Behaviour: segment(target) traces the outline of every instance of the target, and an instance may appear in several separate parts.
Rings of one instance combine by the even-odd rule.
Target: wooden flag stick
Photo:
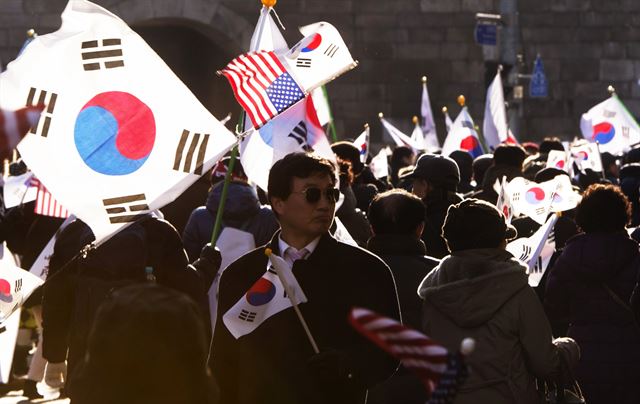
[[[273,253],[270,248],[266,248],[265,253],[271,262],[276,271],[277,275],[281,282],[299,320],[315,353],[317,354],[320,352],[316,342],[298,306],[298,303],[294,293],[291,289],[287,281],[283,275],[281,270],[271,257]]]

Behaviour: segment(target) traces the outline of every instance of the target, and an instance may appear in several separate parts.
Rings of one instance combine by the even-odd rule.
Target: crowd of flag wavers
[[[0,77],[0,156],[4,158],[0,220],[0,392],[32,398],[68,397],[74,404],[149,403],[293,404],[526,403],[638,403],[640,375],[640,249],[640,127],[615,93],[581,116],[582,140],[546,137],[542,142],[525,142],[507,126],[500,68],[488,90],[481,133],[460,96],[461,113],[453,121],[446,113],[447,135],[439,146],[425,77],[413,134],[405,134],[380,112],[380,126],[394,143],[371,153],[369,124],[359,136],[336,132],[324,84],[358,66],[335,27],[323,21],[300,28],[303,39],[289,48],[272,17],[276,0],[264,0],[249,50],[218,72],[229,82],[243,111],[234,134],[204,108],[152,49],[116,15],[86,0],[70,0],[62,15],[62,25],[56,33],[32,37]]]

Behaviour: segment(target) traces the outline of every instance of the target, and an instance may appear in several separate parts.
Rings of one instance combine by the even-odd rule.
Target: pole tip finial
[[[448,112],[448,108],[445,106],[443,106],[442,109],[442,113],[445,114]]]
[[[34,28],[30,28],[32,29],[27,30],[26,34],[28,38],[34,38],[38,35],[37,34]]]
[[[267,257],[271,256],[272,254],[273,253],[271,248],[265,248],[264,252]]]
[[[457,98],[457,100],[458,104],[462,107],[464,107],[466,102],[466,99],[464,95],[459,95]]]
[[[417,116],[413,116],[412,118],[412,122],[415,124],[417,124],[419,121]]]
[[[384,116],[385,115],[381,112],[380,113],[379,111],[378,116],[381,120]]]
[[[364,126],[365,129],[369,128],[369,124],[367,123],[365,123]]]
[[[275,6],[277,2],[277,0],[261,0],[261,3],[266,7],[271,8]]]
[[[426,76],[422,76],[421,81],[423,82],[421,83],[425,83],[427,82],[427,78]]]
[[[461,353],[466,356],[473,352],[475,348],[475,340],[471,338],[466,338],[461,342],[460,351]]]
[[[609,85],[607,89],[608,93],[611,95],[612,95],[616,92],[614,87],[611,85]]]

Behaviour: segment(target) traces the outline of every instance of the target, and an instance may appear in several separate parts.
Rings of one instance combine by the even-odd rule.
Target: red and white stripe
[[[378,314],[368,309],[355,307],[350,311],[349,320],[355,329],[371,340],[387,352],[401,361],[404,367],[416,373],[425,385],[428,391],[432,391],[440,378],[447,370],[448,350],[423,334],[403,325],[398,321]]]
[[[56,200],[41,182],[37,178],[33,177],[31,180],[31,186],[37,186],[38,190],[37,191],[36,202],[34,210],[35,214],[60,218],[67,218],[70,214],[67,209],[57,202]]]
[[[37,125],[43,106],[33,107],[34,106],[15,110],[16,111],[0,109],[0,158],[7,158],[20,141],[27,133],[31,127]]]
[[[229,81],[237,100],[248,114],[255,128],[258,128],[279,113],[270,101],[265,90],[270,85],[281,75],[287,71],[273,51],[258,51],[241,55],[230,62],[221,72]]]

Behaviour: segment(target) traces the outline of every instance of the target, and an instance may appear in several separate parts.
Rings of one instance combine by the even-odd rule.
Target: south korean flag
[[[39,122],[17,147],[25,162],[58,202],[90,226],[98,244],[123,227],[172,201],[216,163],[236,143],[236,138],[205,108],[150,47],[118,17],[101,7],[85,0],[70,0],[62,15],[62,25],[57,32],[36,37],[0,77],[0,105],[14,109],[27,105],[46,104]]]
[[[298,304],[307,302],[307,298],[293,274],[289,265],[282,258],[268,252],[269,258],[266,271],[240,299],[235,305],[224,314],[223,321],[230,333],[237,339],[244,335],[251,333],[270,317],[286,309]],[[291,295],[286,294],[286,290],[290,291]]]

